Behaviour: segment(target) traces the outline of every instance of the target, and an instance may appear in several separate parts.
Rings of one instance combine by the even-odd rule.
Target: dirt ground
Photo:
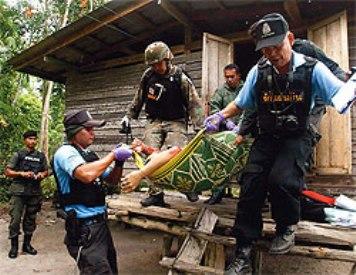
[[[15,259],[8,259],[7,254],[9,249],[8,230],[8,224],[9,218],[7,214],[6,207],[0,208],[0,241],[2,244],[0,248],[0,274],[22,275],[25,274],[53,274],[58,275],[75,274],[75,264],[73,259],[69,256],[63,243],[64,231],[63,221],[56,218],[55,211],[47,201],[38,217],[38,227],[33,238],[33,245],[38,251],[38,255],[34,256],[21,254]],[[126,227],[115,222],[110,222],[111,230],[118,253],[119,274],[167,274],[167,271],[163,268],[158,263],[161,258],[161,251],[163,234],[159,232],[147,231],[138,228]],[[349,274],[353,264],[332,261],[320,260],[299,257],[277,256],[264,255],[263,270],[263,274],[343,274]]]

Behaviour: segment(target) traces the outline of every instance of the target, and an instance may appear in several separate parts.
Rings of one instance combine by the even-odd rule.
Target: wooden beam
[[[192,39],[192,31],[190,27],[186,27],[185,30],[185,54],[187,55],[191,53]]]
[[[284,8],[294,24],[298,26],[303,24],[302,18],[300,13],[300,9],[299,9],[297,0],[285,0],[283,3]]]
[[[205,266],[195,265],[185,262],[177,260],[174,258],[163,257],[163,259],[158,263],[161,265],[167,268],[171,269],[175,269],[179,271],[184,271],[189,273],[208,274],[213,274],[222,275],[224,274],[224,270],[214,269],[216,268]]]
[[[56,72],[55,74],[47,72],[45,72],[34,67],[29,66],[19,71],[21,72],[33,75],[37,77],[38,77],[56,82],[64,84],[66,81],[66,77],[61,74],[62,73]]]
[[[91,64],[80,66],[81,70],[86,72],[90,72],[107,69],[109,68],[122,66],[126,65],[139,63],[144,61],[144,55],[145,54],[141,53],[139,54],[133,55],[126,57],[117,58],[109,60]],[[185,51],[185,45],[179,45],[171,47],[172,52],[174,55],[184,53]],[[192,42],[191,46],[191,50],[197,50],[201,49],[201,40]]]
[[[178,21],[187,27],[194,28],[195,28],[193,23],[192,23],[190,19],[189,19],[181,12],[171,3],[167,0],[158,0],[158,5],[159,5],[168,13]]]
[[[72,32],[66,35],[60,36],[60,31],[44,40],[43,42],[38,44],[34,47],[27,50],[16,58],[11,59],[10,62],[15,70],[18,70],[29,65],[42,57],[51,53],[70,44],[79,39],[91,33],[112,22],[129,14],[138,9],[143,7],[152,2],[152,0],[136,0],[134,1],[129,1],[128,4],[123,7],[121,7],[113,13],[107,14],[101,18],[100,17],[100,22],[96,21],[92,21],[86,25],[79,31],[74,28]]]
[[[136,13],[129,16],[132,17],[135,21],[139,21],[137,23],[140,25],[144,26],[148,29],[153,29],[157,27],[152,21],[148,19],[144,16],[142,14]],[[131,22],[132,24],[137,22]]]
[[[176,27],[180,24],[177,22],[170,22],[172,23],[165,24],[154,29],[154,32],[146,32],[148,31],[143,32],[138,35],[137,35],[135,39],[127,39],[123,41],[120,41],[111,46],[111,49],[107,51],[101,51],[96,54],[89,56],[84,60],[84,64],[83,66],[89,65],[91,63],[95,63],[100,60],[103,59],[111,54],[116,51],[118,51],[124,47],[128,47],[133,44],[144,40],[152,36],[157,33],[159,33],[174,27]]]
[[[226,6],[221,2],[219,1],[221,0],[214,0],[214,2],[218,7],[220,10],[226,10]]]
[[[43,61],[47,63],[53,64],[60,67],[64,68],[66,70],[71,71],[80,72],[80,68],[71,63],[56,58],[48,55],[43,57]]]

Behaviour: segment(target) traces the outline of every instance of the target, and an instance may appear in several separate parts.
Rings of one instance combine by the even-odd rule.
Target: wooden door
[[[351,148],[351,121],[350,114],[346,115],[340,115],[332,108],[328,106],[327,112],[324,116],[321,123],[321,130],[322,138],[317,146],[316,155],[316,172],[319,174],[351,174],[352,163]],[[347,33],[347,17],[346,12],[347,11],[337,14],[318,23],[308,29],[308,38],[320,47],[327,55],[338,63],[340,67],[347,71],[349,66],[348,42]]]
[[[223,73],[223,68],[227,65],[233,62],[233,43],[230,41],[225,39],[208,33],[204,33],[203,36],[202,71],[202,98],[204,103],[205,109],[205,114],[207,115],[209,111],[208,104],[211,96],[217,88],[223,84],[225,80]]]

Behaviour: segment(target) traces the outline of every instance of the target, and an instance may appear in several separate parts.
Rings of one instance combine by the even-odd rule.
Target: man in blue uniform
[[[10,187],[11,198],[10,203],[10,213],[11,219],[9,227],[9,237],[11,240],[11,248],[8,254],[9,258],[16,258],[18,254],[18,236],[20,233],[21,218],[23,214],[23,229],[24,233],[23,252],[32,255],[37,255],[37,250],[32,247],[30,243],[32,238],[33,233],[36,227],[36,216],[41,207],[42,197],[42,193],[40,183],[44,178],[48,176],[48,170],[46,157],[43,153],[36,150],[37,138],[37,133],[32,130],[24,132],[23,137],[26,148],[25,148],[15,153],[5,170],[5,175],[14,179]]]
[[[316,60],[297,53],[292,50],[294,35],[289,30],[288,24],[280,14],[269,14],[251,26],[250,33],[256,42],[256,50],[260,50],[265,58],[253,67],[248,74],[245,84],[236,99],[220,112],[207,118],[205,124],[208,131],[216,131],[224,120],[237,114],[243,109],[257,110],[257,136],[252,146],[247,164],[241,176],[241,189],[236,220],[236,257],[227,270],[227,274],[242,274],[251,271],[250,255],[253,242],[260,237],[263,225],[261,211],[268,193],[272,207],[272,216],[276,223],[276,236],[271,245],[270,254],[285,254],[294,246],[295,227],[299,220],[300,214],[300,204],[299,195],[304,184],[305,162],[308,156],[310,139],[306,138],[310,112],[315,103],[315,98],[318,97],[327,104],[333,106],[341,113],[347,111],[355,99],[355,85],[351,82],[345,83],[336,78],[326,66]]]
[[[118,274],[116,253],[111,234],[106,221],[106,214],[105,195],[103,185],[104,179],[108,184],[116,185],[121,177],[123,162],[131,156],[131,150],[119,146],[101,159],[92,151],[87,149],[93,142],[95,137],[93,127],[104,127],[105,121],[94,120],[88,111],[83,110],[67,112],[64,119],[64,124],[68,142],[59,148],[54,155],[53,164],[54,173],[57,183],[60,204],[62,208],[61,213],[65,219],[65,226],[66,232],[65,243],[70,254],[76,261],[81,274]],[[114,167],[109,166],[115,161]]]

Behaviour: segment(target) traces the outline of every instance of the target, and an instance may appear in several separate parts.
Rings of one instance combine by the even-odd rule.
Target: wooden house
[[[102,154],[112,149],[114,144],[125,140],[123,135],[118,133],[119,123],[138,86],[140,77],[144,69],[143,56],[144,49],[149,43],[159,40],[166,42],[172,49],[175,56],[175,63],[182,64],[192,77],[197,88],[205,103],[216,88],[224,82],[222,68],[228,63],[234,62],[239,65],[244,76],[256,62],[260,55],[254,51],[254,45],[247,33],[249,26],[267,13],[278,12],[284,15],[290,24],[290,28],[298,38],[309,38],[318,45],[345,70],[356,65],[356,1],[282,0],[278,1],[216,0],[119,0],[110,2],[53,34],[37,44],[13,57],[10,61],[14,69],[25,73],[66,84],[66,109],[86,108],[97,118],[108,120],[107,126],[97,131],[97,139],[94,148]],[[356,183],[352,180],[356,173],[356,112],[354,108],[349,116],[341,116],[330,109],[322,120],[322,137],[316,153],[316,174],[334,178],[332,183],[325,182],[323,187],[346,188],[355,193]],[[134,121],[133,135],[140,136],[145,123],[143,111],[141,120]]]

